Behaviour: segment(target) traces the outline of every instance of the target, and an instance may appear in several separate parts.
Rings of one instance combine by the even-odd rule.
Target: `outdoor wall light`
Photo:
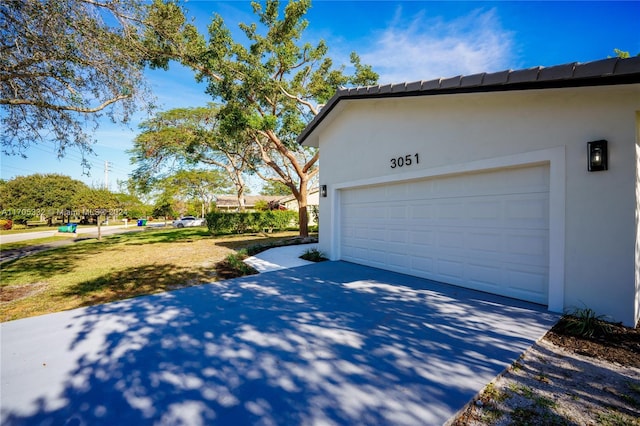
[[[608,170],[608,159],[607,140],[599,140],[597,141],[588,142],[588,171],[592,172],[595,171],[599,171]]]
[[[320,194],[322,198],[327,197],[327,185],[321,185],[320,190]]]

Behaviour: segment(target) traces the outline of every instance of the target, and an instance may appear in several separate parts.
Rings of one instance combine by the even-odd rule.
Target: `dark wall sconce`
[[[607,140],[599,140],[597,141],[588,142],[588,171],[592,172],[595,171],[599,171],[608,170],[608,157]]]
[[[327,185],[321,185],[320,190],[320,196],[324,198],[325,197],[327,197]]]

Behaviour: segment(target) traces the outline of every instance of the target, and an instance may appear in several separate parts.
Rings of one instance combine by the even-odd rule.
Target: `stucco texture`
[[[316,128],[322,160],[320,184],[328,186],[329,196],[320,200],[320,249],[334,259],[339,259],[340,191],[348,188],[432,177],[540,163],[551,165],[551,229],[550,241],[551,287],[550,303],[556,311],[588,307],[612,320],[634,327],[639,319],[638,248],[638,182],[637,115],[640,110],[640,84],[629,85],[441,95],[374,99],[345,100]],[[587,172],[587,142],[601,139],[609,141],[609,171]],[[390,168],[390,159],[420,153],[420,162],[409,167]]]

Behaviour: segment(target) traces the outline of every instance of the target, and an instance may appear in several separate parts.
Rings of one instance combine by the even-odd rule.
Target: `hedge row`
[[[285,230],[288,228],[298,226],[298,213],[294,211],[283,210],[281,211],[276,210],[272,211],[248,212],[223,213],[219,212],[209,213],[206,217],[208,229],[213,234],[224,234],[254,232],[280,230]]]

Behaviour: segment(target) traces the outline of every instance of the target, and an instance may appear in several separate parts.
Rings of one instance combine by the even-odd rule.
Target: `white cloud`
[[[375,35],[370,47],[359,51],[363,63],[371,65],[380,75],[380,84],[414,81],[501,70],[509,67],[512,58],[513,34],[503,29],[494,10],[477,10],[451,21],[445,21],[441,18],[428,18],[423,11],[416,15],[410,21],[402,18],[402,9],[398,8],[394,18],[388,27]]]

